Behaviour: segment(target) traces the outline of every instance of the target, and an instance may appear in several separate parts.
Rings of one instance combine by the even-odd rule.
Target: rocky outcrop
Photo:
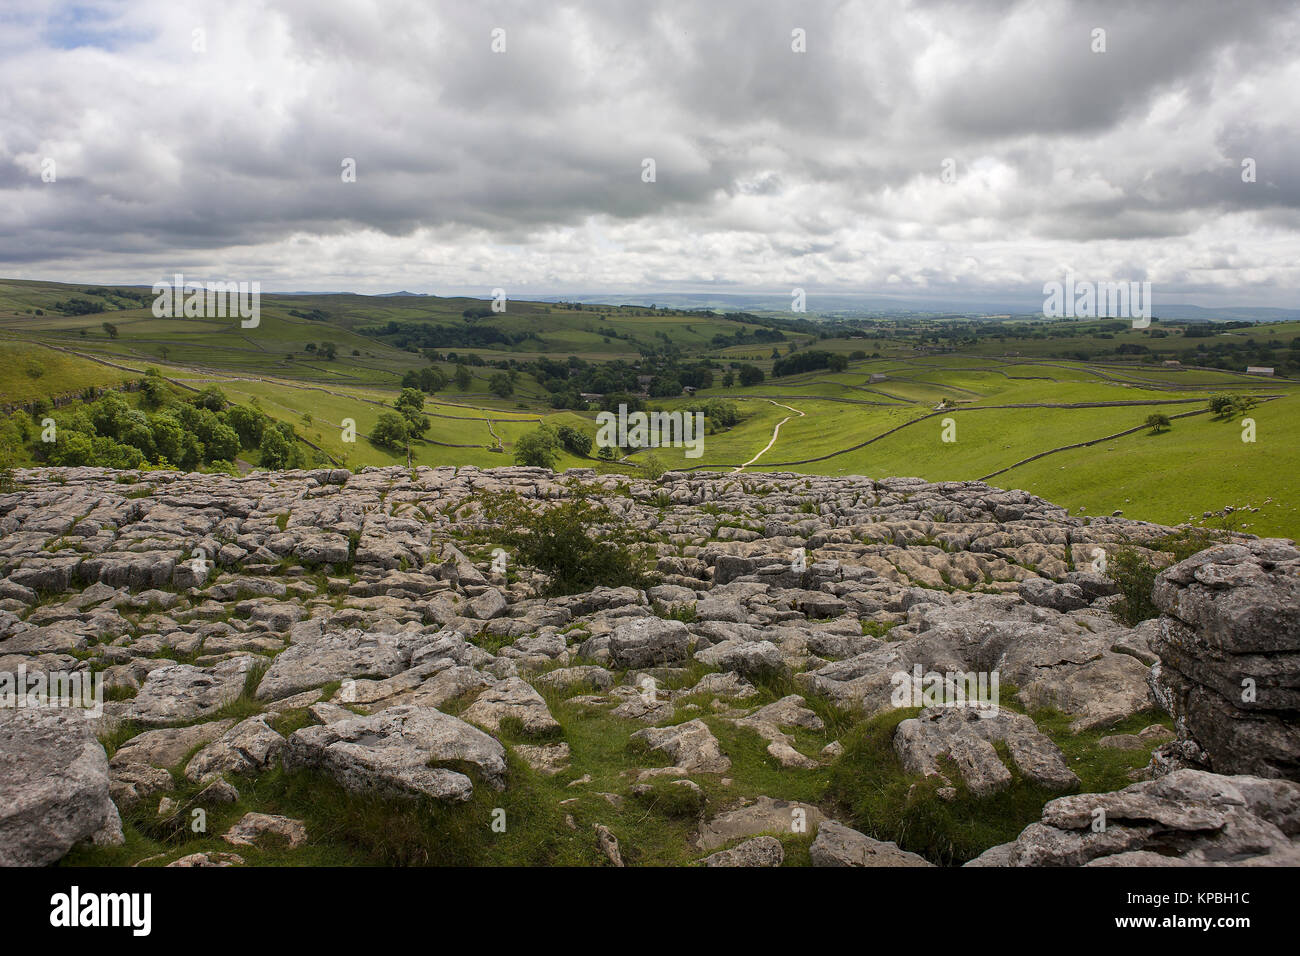
[[[1142,782],[1113,793],[1072,795],[1046,803],[1040,822],[1028,826],[1014,842],[992,847],[967,866],[1110,866],[1300,865],[1300,783],[1249,776],[1227,776],[1183,768],[1157,780]]]
[[[1294,548],[1240,537],[1166,573],[1157,591],[1166,618],[1128,629],[1111,615],[1115,585],[1089,570],[1096,555],[1130,547],[1163,568],[1173,559],[1158,549],[1170,529],[1120,518],[1081,518],[1030,494],[974,483],[771,474],[667,474],[655,481],[577,470],[563,476],[538,468],[373,468],[227,476],[81,469],[18,471],[16,492],[0,494],[0,671],[101,673],[111,693],[100,718],[65,731],[21,721],[8,724],[28,777],[8,776],[1,814],[23,859],[55,859],[78,840],[113,838],[116,806],[167,829],[189,805],[248,809],[262,772],[321,773],[364,799],[417,796],[460,805],[479,787],[526,786],[561,794],[558,820],[575,829],[592,796],[602,808],[644,798],[646,809],[699,818],[698,855],[721,851],[708,865],[768,865],[803,838],[822,865],[920,865],[904,850],[832,823],[806,798],[839,771],[942,776],[939,800],[995,792],[1019,780],[1064,792],[1080,785],[1053,742],[1021,711],[1060,710],[1074,732],[1102,730],[1154,707],[1152,688],[1178,719],[1180,747],[1205,766],[1285,775],[1295,688]],[[480,506],[484,495],[511,491],[540,509],[573,495],[572,481],[610,510],[609,528],[644,530],[640,548],[657,581],[546,598],[546,576],[509,559],[509,576],[489,565],[494,527]],[[1016,693],[993,717],[924,696],[933,676],[947,685],[992,677]],[[599,823],[593,861],[654,862],[627,818]],[[884,749],[869,756],[846,735],[858,720],[916,705]],[[1108,734],[1100,746],[1147,754],[1165,732],[1155,717]],[[763,797],[752,779],[755,760],[780,773]],[[213,850],[176,846],[179,860],[228,862]],[[1251,702],[1229,699],[1247,674],[1260,692]],[[121,744],[107,763],[94,735]],[[1042,824],[1072,834],[1059,814]]]
[[[1161,706],[1174,717],[1178,738],[1157,751],[1153,767],[1158,774],[1181,767],[1199,767],[1226,774],[1244,774],[1300,780],[1300,551],[1285,541],[1266,539],[1212,547],[1166,570],[1157,579],[1152,598],[1163,613],[1150,647],[1161,660],[1151,669],[1150,685]]]

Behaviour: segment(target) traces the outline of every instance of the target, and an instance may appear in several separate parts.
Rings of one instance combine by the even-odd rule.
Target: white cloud
[[[264,4],[258,0],[45,2],[0,15],[0,271],[17,276],[146,283],[173,272],[259,277],[266,289],[475,292],[499,285],[532,292],[629,291],[703,287],[1032,294],[1064,267],[1103,278],[1151,277],[1162,300],[1295,306],[1300,285],[1300,134],[1293,119],[1300,17],[1293,4],[1145,3],[862,4],[637,2],[436,4],[366,0]],[[1108,52],[1089,51],[1091,27],[1107,28]],[[507,29],[507,53],[489,52],[491,28]],[[1242,157],[1257,159],[1258,183],[1241,183]],[[790,51],[790,30],[807,30],[808,53]],[[358,182],[340,181],[342,158],[357,159]],[[58,182],[40,181],[44,158],[57,160]],[[641,182],[641,160],[655,158],[657,182]],[[957,182],[941,182],[940,163],[956,159]],[[205,30],[206,53],[191,50],[194,29]]]

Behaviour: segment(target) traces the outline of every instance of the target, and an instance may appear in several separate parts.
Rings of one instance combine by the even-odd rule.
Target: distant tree
[[[424,394],[419,390],[414,388],[404,388],[395,403],[395,407],[403,419],[408,438],[423,435],[430,427],[430,421],[423,413]]]
[[[516,463],[525,466],[548,468],[554,468],[558,457],[560,443],[554,431],[544,426],[520,437],[515,443],[513,457]]]
[[[403,416],[395,412],[385,412],[380,414],[377,422],[371,432],[371,438],[376,444],[393,449],[401,449],[406,443],[408,436],[406,422]]]
[[[336,344],[330,341],[324,341],[320,343],[319,351],[327,360],[331,361],[335,359],[337,354],[337,348]]]
[[[746,364],[741,366],[738,373],[741,386],[749,386],[761,383],[764,379],[764,374],[762,370],[752,365]]]
[[[207,460],[211,462],[220,460],[231,461],[237,456],[241,446],[240,438],[233,428],[226,424],[216,423],[204,444],[204,453]]]
[[[489,390],[501,398],[505,398],[514,393],[514,385],[509,375],[505,372],[497,372],[492,375],[489,381]]]
[[[1147,416],[1145,424],[1152,429],[1152,433],[1157,434],[1171,427],[1171,421],[1166,415],[1158,413]]]
[[[427,367],[420,370],[416,377],[418,386],[423,391],[429,394],[433,394],[447,387],[448,378],[441,370],[431,367]]]
[[[260,443],[268,420],[264,414],[246,406],[235,405],[226,410],[224,417],[227,424],[234,429],[239,438],[242,447],[249,448],[257,447]]]
[[[292,448],[289,441],[280,429],[272,427],[265,429],[259,446],[259,451],[262,467],[271,470],[281,470],[287,468],[291,459]]]
[[[1210,409],[1217,417],[1226,418],[1232,415],[1235,401],[1233,396],[1225,394],[1215,394],[1210,397],[1208,404]]]
[[[421,413],[423,409],[424,397],[419,389],[405,386],[395,402],[395,408],[405,416],[408,412]]]
[[[589,454],[593,444],[593,438],[585,432],[574,426],[566,424],[559,424],[555,430],[556,435],[563,447],[574,454],[585,457]]]
[[[227,398],[217,386],[212,385],[203,389],[194,400],[195,406],[217,412],[222,411],[228,403]]]
[[[157,409],[165,403],[167,396],[166,385],[160,377],[153,375],[146,375],[140,382],[140,389],[144,406],[151,409]]]
[[[117,328],[113,323],[106,322],[102,323],[102,327],[106,334],[112,339],[116,339],[119,333]]]
[[[464,392],[470,389],[472,382],[472,375],[466,365],[462,363],[457,365],[454,375],[454,379],[458,390]]]

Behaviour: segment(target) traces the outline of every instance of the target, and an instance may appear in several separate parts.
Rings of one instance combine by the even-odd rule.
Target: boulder
[[[463,802],[472,796],[473,780],[455,767],[469,766],[491,789],[504,790],[506,774],[505,750],[495,739],[459,719],[425,706],[395,706],[371,716],[336,721],[327,725],[302,728],[290,736],[283,752],[283,763],[287,771],[308,768],[325,772],[349,791],[361,793],[377,792],[392,795],[422,795],[449,802]]]
[[[118,811],[110,797],[109,765],[105,751],[92,732],[93,725],[79,709],[50,707],[22,708],[0,707],[0,866],[43,866],[56,862],[78,843],[88,840],[101,844],[120,844],[124,840]]]
[[[136,697],[131,700],[123,715],[125,719],[148,725],[159,725],[213,715],[224,706],[241,696],[255,659],[246,655],[227,659],[207,668],[186,664],[168,665],[151,670]]]
[[[827,820],[819,824],[816,837],[810,848],[810,856],[813,867],[928,867],[933,865],[921,856],[899,849],[895,843],[878,841],[835,821]]]
[[[608,647],[611,661],[614,666],[622,668],[641,668],[686,660],[690,635],[688,630],[682,622],[651,617],[642,617],[618,625],[610,635]]]

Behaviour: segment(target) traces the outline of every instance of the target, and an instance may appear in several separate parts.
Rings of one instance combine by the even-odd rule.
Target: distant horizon
[[[982,315],[1034,315],[1042,313],[1042,297],[1013,300],[974,296],[907,294],[807,288],[807,315],[834,309],[815,307],[821,299],[859,300],[855,310],[867,314],[897,311],[972,313]],[[708,309],[704,304],[684,304],[682,300],[772,300],[770,308],[750,302],[748,307],[769,311],[784,311],[775,305],[789,301],[790,290],[714,288],[684,289],[657,288],[648,290],[507,290],[508,298],[529,301],[574,301],[587,303],[649,307],[654,304],[679,309]],[[1189,313],[1236,313],[1240,315],[1257,314],[1257,321],[1286,321],[1300,319],[1300,303],[1291,307],[1254,305],[1236,301],[1208,305],[1189,301],[1164,301],[1157,292],[1154,297],[1157,316],[1163,310],[1167,318],[1190,318]],[[490,300],[492,289],[450,289],[427,291],[406,288],[371,291],[340,289],[279,289],[262,287],[262,295],[307,296],[353,295],[376,298],[401,296]],[[143,289],[152,288],[153,282],[55,278],[4,276],[0,281],[38,282],[77,286],[101,285]],[[218,277],[183,273],[188,281],[216,281]],[[839,305],[839,309],[854,307],[851,301]],[[865,304],[862,300],[878,300],[874,306]],[[746,303],[737,301],[737,307],[744,308]],[[790,313],[794,318],[804,313]]]

